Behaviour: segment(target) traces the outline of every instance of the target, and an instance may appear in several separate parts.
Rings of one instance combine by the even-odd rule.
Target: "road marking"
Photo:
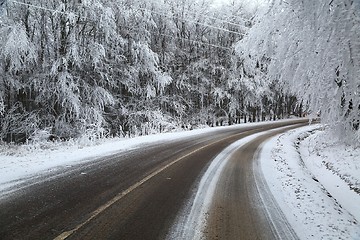
[[[246,144],[268,133],[273,130],[265,130],[240,139],[231,144],[221,151],[214,159],[201,178],[198,188],[193,200],[191,200],[191,204],[185,207],[181,212],[176,222],[173,226],[172,229],[166,239],[194,239],[199,240],[205,238],[204,233],[209,211],[212,201],[212,199],[215,193],[216,185],[224,168],[233,154],[240,148]]]
[[[271,133],[276,133],[277,131],[290,129],[295,126],[299,126],[302,124],[294,124],[291,125],[265,130],[255,133],[237,140],[222,150],[213,160],[201,178],[199,185],[196,192],[190,200],[190,204],[186,205],[179,214],[175,223],[172,227],[166,239],[191,239],[196,240],[205,239],[206,222],[209,217],[209,210],[211,206],[213,197],[215,195],[215,191],[222,172],[234,153],[244,146],[261,137]]]
[[[66,231],[57,236],[54,240],[63,240],[67,238],[98,216],[101,213],[118,201],[143,184],[148,181],[152,178],[173,165],[195,153],[200,151],[212,145],[216,144],[220,142],[238,135],[241,135],[247,132],[252,131],[255,129],[251,129],[253,130],[249,130],[236,134],[235,134],[212,143],[208,144],[190,152],[185,155],[182,156],[172,162],[157,170],[152,173],[140,181],[129,187],[129,188],[122,192],[117,195],[112,199],[92,212],[90,216],[87,220],[82,223],[78,225],[73,229],[69,231]]]
[[[239,135],[243,135],[245,133],[256,130],[260,130],[259,134],[260,133],[265,131],[261,128],[257,129],[248,130],[223,138],[219,140],[203,146],[184,155],[180,157],[172,162],[157,170],[150,174],[140,181],[134,184],[127,189],[122,192],[118,194],[112,199],[92,212],[89,218],[82,223],[78,225],[74,228],[72,230],[66,231],[57,236],[54,240],[64,240],[73,234],[84,226],[90,222],[100,214],[111,206],[142,185],[148,181],[152,178],[173,165],[195,153],[200,151],[212,145],[216,144],[220,142]],[[296,125],[295,123],[290,125]],[[276,129],[281,127],[277,127]]]

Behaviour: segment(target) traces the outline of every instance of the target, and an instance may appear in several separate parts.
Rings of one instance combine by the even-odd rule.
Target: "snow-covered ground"
[[[360,149],[356,149],[337,142],[319,126],[308,126],[282,134],[271,139],[264,144],[260,156],[261,167],[271,191],[296,232],[301,239],[360,239]]]
[[[118,138],[103,140],[99,142],[82,141],[59,143],[43,142],[17,146],[0,146],[0,193],[4,194],[12,191],[14,186],[28,181],[38,175],[44,175],[52,172],[64,167],[70,167],[75,165],[93,161],[118,153],[136,149],[141,149],[144,145],[161,143],[163,141],[169,141],[217,130],[219,128],[208,128],[198,130],[145,136],[128,139],[129,138]]]
[[[60,168],[72,167],[77,164],[81,164],[92,161],[114,154],[136,149],[140,149],[149,144],[157,144],[165,142],[220,130],[225,127],[214,127],[194,130],[145,136],[129,139],[125,138],[121,139],[117,138],[108,140],[101,142],[90,142],[85,139],[75,142],[57,143],[41,142],[18,146],[10,146],[0,145],[0,197],[5,194],[14,190],[14,186],[20,184],[27,182],[34,177],[41,175],[45,175],[58,170]],[[274,122],[268,122],[266,123],[252,123],[236,125],[231,126],[230,128],[240,128],[258,125],[271,124]],[[281,120],[286,122],[288,120]]]

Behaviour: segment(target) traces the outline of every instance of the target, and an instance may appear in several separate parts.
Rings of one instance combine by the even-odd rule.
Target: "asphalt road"
[[[165,239],[169,232],[180,210],[190,199],[207,167],[220,152],[232,143],[249,135],[275,128],[293,125],[306,124],[309,120],[296,120],[289,122],[278,122],[266,125],[251,126],[244,128],[227,128],[214,132],[162,143],[145,145],[140,149],[120,153],[116,155],[85,164],[62,169],[48,175],[36,177],[36,182],[23,186],[12,194],[1,199],[0,204],[0,239]],[[270,239],[277,236],[269,219],[264,218],[251,199],[261,187],[254,187],[254,178],[246,177],[241,187],[234,182],[242,182],[241,178],[234,181],[230,176],[246,175],[247,170],[252,171],[251,159],[260,143],[271,135],[257,139],[237,152],[226,167],[226,174],[222,175],[221,182],[224,186],[217,189],[219,197],[226,191],[227,198],[215,197],[210,215],[207,234],[207,239]],[[234,206],[240,197],[243,207]],[[259,234],[250,235],[258,231],[262,228]]]
[[[294,239],[298,239],[296,234],[290,226],[280,208],[273,197],[264,179],[260,169],[256,158],[258,149],[261,144],[270,137],[285,131],[283,129],[257,137],[240,148],[233,154],[224,168],[217,183],[213,200],[210,208],[208,212],[208,217],[205,232],[206,239],[284,239],[289,240]],[[285,129],[288,130],[294,127]]]

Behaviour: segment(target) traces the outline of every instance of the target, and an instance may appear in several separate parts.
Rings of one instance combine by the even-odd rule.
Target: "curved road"
[[[261,183],[261,177],[253,171],[252,159],[259,145],[270,136],[285,131],[285,126],[293,128],[308,124],[308,120],[304,119],[236,128],[230,127],[209,133],[163,143],[146,145],[141,149],[120,153],[113,156],[68,169],[64,168],[50,175],[36,177],[34,181],[26,184],[10,195],[1,197],[0,204],[0,239],[164,239],[172,236],[170,232],[186,205],[190,204],[202,177],[215,157],[231,144],[245,137],[272,129],[282,128],[256,138],[250,143],[238,149],[229,159],[219,179],[203,233],[203,237],[210,239],[267,239],[278,238],[281,234],[278,229],[287,224],[283,219],[280,224],[264,214],[265,209],[252,199],[271,199],[271,194],[267,193],[266,184]],[[281,212],[277,212],[278,218],[282,218]],[[283,230],[292,232],[291,228]]]

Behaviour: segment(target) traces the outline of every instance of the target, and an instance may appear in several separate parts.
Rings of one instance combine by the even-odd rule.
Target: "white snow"
[[[273,122],[255,123],[236,125],[229,127],[223,127],[207,128],[189,131],[152,135],[127,139],[121,139],[117,138],[98,143],[90,142],[86,139],[77,142],[57,143],[42,142],[19,146],[10,146],[0,145],[0,191],[1,195],[17,190],[15,186],[19,184],[27,182],[35,176],[47,174],[64,167],[71,168],[76,165],[92,161],[117,153],[125,152],[133,149],[137,149],[141,150],[145,145],[158,144],[165,142],[220,130],[224,128],[241,128],[251,126],[267,124],[272,124]]]
[[[319,125],[315,126],[310,126],[290,131],[272,138],[264,144],[259,156],[262,170],[266,180],[275,198],[300,239],[360,239],[360,195],[359,191],[360,165],[360,150],[336,142],[334,137],[328,136]]]
[[[333,137],[324,132],[320,125],[313,125],[298,129],[276,136],[265,143],[259,155],[261,169],[270,188],[285,215],[294,228],[300,239],[360,239],[360,150],[336,142]],[[34,176],[45,174],[55,171],[60,167],[71,168],[79,164],[94,161],[105,156],[136,149],[140,150],[146,145],[153,145],[210,132],[221,131],[225,127],[217,127],[184,132],[161,134],[129,139],[113,139],[87,147],[88,143],[63,143],[45,144],[41,143],[18,146],[0,146],[0,193],[4,194],[13,190],[18,184],[28,181]],[[226,159],[229,153],[250,139],[246,137],[232,146],[218,158]],[[252,125],[260,125],[265,123],[233,125],[229,128],[240,128]],[[218,161],[214,161],[210,169],[222,171]],[[201,198],[205,202],[209,202],[212,195],[210,190],[205,197]],[[188,219],[183,217],[183,222]],[[257,135],[251,135],[251,139]]]
[[[8,147],[3,145],[0,155],[0,192],[4,192],[11,191],[14,186],[20,183],[27,181],[35,175],[44,174],[57,170],[60,167],[71,167],[75,165],[91,161],[96,161],[96,159],[101,158],[117,153],[128,151],[134,149],[139,149],[147,144],[156,144],[162,141],[168,141],[209,131],[213,131],[216,129],[202,129],[196,131],[154,135],[133,138],[131,139],[109,139],[104,142],[98,143],[83,142],[55,143],[42,143]]]

